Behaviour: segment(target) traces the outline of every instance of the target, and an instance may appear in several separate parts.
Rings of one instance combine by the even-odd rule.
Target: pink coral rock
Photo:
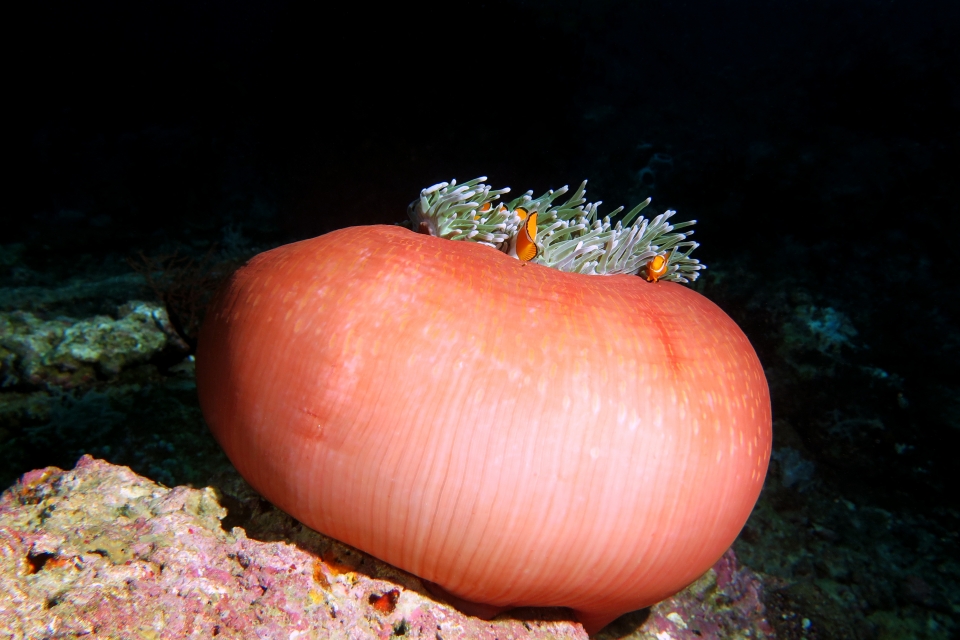
[[[242,527],[224,531],[220,523],[227,513],[214,489],[166,488],[121,467],[85,455],[71,471],[49,468],[28,473],[0,498],[0,638],[24,639],[90,637],[167,639],[172,638],[424,638],[437,639],[587,638],[582,628],[565,610],[521,609],[488,621],[464,615],[429,594],[417,578],[299,525],[243,490],[228,499],[237,511],[257,514],[247,524],[260,540],[249,538]],[[600,634],[606,637],[656,638],[773,637],[763,617],[760,579],[737,565],[731,551],[708,574],[689,589],[643,613],[626,616]]]

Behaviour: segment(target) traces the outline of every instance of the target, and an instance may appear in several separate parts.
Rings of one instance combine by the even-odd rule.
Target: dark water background
[[[204,431],[192,388],[189,321],[175,319],[186,342],[120,372],[97,367],[79,383],[18,375],[10,325],[119,315],[118,304],[163,297],[163,287],[144,287],[142,254],[160,264],[175,254],[200,266],[167,274],[193,285],[262,249],[350,225],[397,222],[420,189],[439,181],[488,175],[493,185],[540,192],[590,178],[589,196],[613,207],[654,196],[653,207],[697,219],[698,257],[710,267],[696,286],[740,323],[757,349],[774,393],[775,453],[763,499],[736,547],[743,562],[768,577],[768,609],[781,638],[950,638],[960,630],[960,519],[956,482],[960,444],[960,263],[960,5],[949,2],[814,0],[805,2],[511,1],[451,5],[442,11],[351,3],[320,9],[315,2],[42,2],[17,10],[6,93],[9,185],[0,217],[0,312],[4,313],[0,399],[0,479],[4,488],[28,468],[71,465],[85,450],[167,483],[203,483],[226,463]]]

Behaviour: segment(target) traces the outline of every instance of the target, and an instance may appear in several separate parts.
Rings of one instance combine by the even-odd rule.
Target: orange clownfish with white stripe
[[[657,282],[659,278],[665,275],[668,269],[668,259],[663,255],[656,255],[647,265],[646,271],[647,271],[646,279],[651,282]]]
[[[537,212],[530,214],[523,207],[519,207],[514,211],[520,216],[521,224],[516,237],[515,246],[516,257],[520,260],[525,262],[534,259],[539,254],[539,249],[535,241],[537,232]]]
[[[481,214],[490,212],[492,208],[490,202],[486,202],[479,208],[477,213],[474,216],[474,220],[477,221],[481,220],[483,216]],[[503,211],[506,207],[502,203],[499,207],[498,213]]]
[[[490,202],[485,202],[480,208],[478,212],[474,216],[474,221],[478,221],[482,218],[481,214],[489,212],[491,208]]]

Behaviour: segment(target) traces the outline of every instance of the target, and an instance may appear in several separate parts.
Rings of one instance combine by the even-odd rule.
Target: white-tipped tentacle
[[[539,251],[532,261],[558,270],[593,275],[638,274],[657,254],[667,258],[667,272],[659,279],[686,283],[694,281],[705,266],[689,255],[700,245],[687,239],[694,231],[678,231],[696,224],[695,220],[671,225],[668,221],[676,212],[670,209],[649,220],[640,214],[652,201],[648,198],[614,221],[615,217],[623,211],[623,206],[599,219],[600,201],[591,204],[585,200],[586,180],[561,204],[553,203],[570,192],[568,186],[548,191],[535,199],[531,190],[509,202],[498,204],[499,197],[510,192],[509,188],[495,190],[485,184],[485,176],[458,185],[456,180],[438,183],[421,191],[419,198],[408,206],[408,215],[413,228],[442,238],[479,243],[516,256],[512,251],[522,221],[517,209],[522,208],[529,215],[538,213],[536,241]]]

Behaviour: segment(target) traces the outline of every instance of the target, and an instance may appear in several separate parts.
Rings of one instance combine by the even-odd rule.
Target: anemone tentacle
[[[531,190],[508,202],[497,204],[501,196],[510,192],[509,188],[493,189],[485,183],[487,177],[480,177],[458,185],[456,181],[442,182],[422,190],[419,197],[408,206],[408,216],[415,230],[426,227],[430,234],[447,239],[480,243],[509,254],[526,215],[538,214],[536,241],[539,251],[531,261],[562,271],[590,275],[640,274],[655,256],[663,256],[667,263],[667,271],[658,279],[686,283],[694,281],[705,266],[689,255],[700,245],[688,239],[694,230],[678,231],[696,224],[696,220],[672,224],[668,220],[677,213],[670,209],[649,220],[639,213],[651,203],[650,197],[618,219],[622,206],[600,219],[598,211],[602,202],[586,202],[586,180],[561,204],[554,203],[569,192],[568,186],[548,191],[535,199]]]

